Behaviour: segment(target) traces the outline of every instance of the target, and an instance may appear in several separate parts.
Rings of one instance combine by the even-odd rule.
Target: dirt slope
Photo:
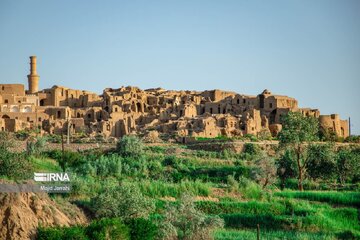
[[[13,239],[19,240],[26,239],[35,239],[36,230],[39,225],[44,226],[66,226],[78,224],[85,224],[87,220],[83,212],[75,206],[68,203],[58,204],[48,197],[47,193],[0,193],[0,239],[12,240]]]

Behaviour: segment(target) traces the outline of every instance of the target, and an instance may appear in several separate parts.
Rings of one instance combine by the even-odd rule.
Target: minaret
[[[33,94],[39,91],[38,90],[39,75],[37,75],[36,66],[36,56],[30,56],[30,73],[31,74],[27,75],[28,79],[29,89],[28,93],[31,94]]]

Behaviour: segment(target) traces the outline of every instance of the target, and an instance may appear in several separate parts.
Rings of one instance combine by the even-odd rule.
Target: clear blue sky
[[[41,88],[47,88],[56,84],[78,89],[84,89],[101,93],[105,87],[116,87],[131,85],[142,88],[161,87],[168,89],[221,89],[256,95],[266,88],[275,93],[296,97],[301,107],[319,108],[322,114],[339,113],[342,118],[352,118],[354,132],[360,135],[360,0],[290,0],[275,1],[187,0],[100,1],[44,0],[0,0],[0,83],[27,83],[26,76],[29,70],[28,56],[37,54]]]

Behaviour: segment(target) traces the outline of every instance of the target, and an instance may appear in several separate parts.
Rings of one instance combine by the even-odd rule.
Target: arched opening
[[[45,100],[43,99],[41,100],[40,101],[40,106],[45,106]]]
[[[11,118],[7,115],[3,115],[2,118],[3,119],[9,119]]]
[[[214,109],[210,108],[210,114],[213,114],[213,110]]]
[[[57,118],[61,118],[61,111],[57,111]]]
[[[80,118],[81,117],[80,113],[77,113],[77,118]]]
[[[28,113],[31,112],[32,112],[31,107],[28,106],[24,108],[23,111],[24,112]]]
[[[142,112],[142,108],[141,103],[137,103],[136,106],[137,104],[137,110],[138,112]]]
[[[10,108],[10,112],[19,112],[19,107],[17,106],[13,106]]]
[[[275,108],[270,114],[269,119],[270,124],[274,124],[275,122],[277,111]]]

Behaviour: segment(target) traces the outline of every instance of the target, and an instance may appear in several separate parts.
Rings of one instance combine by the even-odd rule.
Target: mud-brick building
[[[40,77],[37,72],[37,60],[35,56],[30,56],[30,72],[28,76],[28,87],[26,91],[23,84],[0,84],[0,130],[14,132],[25,129],[38,128],[45,134],[59,134],[68,130],[72,133],[86,133],[90,135],[100,134],[106,137],[121,137],[128,134],[145,134],[150,131],[157,131],[161,134],[172,136],[215,137],[221,135],[230,137],[248,134],[256,135],[266,132],[275,136],[281,131],[281,117],[291,111],[300,112],[305,116],[310,116],[318,118],[322,128],[328,131],[332,131],[340,137],[345,137],[349,136],[348,122],[339,118],[338,114],[326,115],[320,115],[319,109],[299,108],[296,99],[286,96],[273,94],[267,89],[255,96],[240,94],[233,92],[219,90],[193,91],[171,91],[158,88],[143,90],[133,86],[114,88],[105,88],[101,95],[83,90],[76,90],[56,85],[50,88],[41,90],[38,89]]]

